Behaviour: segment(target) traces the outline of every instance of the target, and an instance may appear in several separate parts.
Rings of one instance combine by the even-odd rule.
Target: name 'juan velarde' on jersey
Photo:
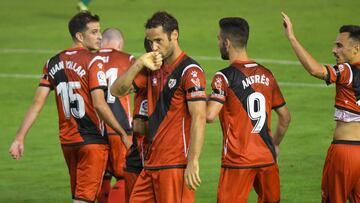
[[[49,74],[54,80],[54,75],[59,71],[64,69],[64,68],[72,70],[77,73],[80,77],[83,77],[86,73],[86,71],[81,67],[83,66],[78,66],[78,64],[72,61],[60,61],[61,62],[57,63],[53,66],[49,68]],[[64,66],[64,62],[66,63],[66,66]]]
[[[261,75],[252,75],[247,77],[243,80],[242,81],[243,89],[245,89],[250,86],[254,83],[259,83],[263,84],[267,86],[269,86],[269,78],[267,77],[263,74]]]

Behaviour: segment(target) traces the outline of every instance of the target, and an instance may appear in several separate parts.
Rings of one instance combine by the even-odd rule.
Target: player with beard
[[[216,73],[212,81],[212,91],[207,106],[207,122],[211,123],[219,115],[223,138],[223,145],[222,160],[217,199],[219,203],[235,202],[246,203],[251,188],[254,187],[258,195],[258,203],[267,202],[275,203],[280,201],[280,184],[277,158],[279,151],[279,145],[283,138],[290,122],[290,115],[284,99],[276,81],[270,70],[252,60],[248,57],[246,49],[249,33],[249,26],[245,19],[237,17],[230,17],[219,20],[220,30],[218,36],[218,43],[222,59],[230,61],[230,65]],[[271,115],[273,109],[279,115],[275,133],[271,133]]]

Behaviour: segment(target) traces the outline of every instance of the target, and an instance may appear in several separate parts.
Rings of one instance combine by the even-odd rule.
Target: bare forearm
[[[194,119],[194,117],[192,120],[190,134],[190,146],[188,156],[188,160],[191,161],[196,161],[199,159],[201,152],[202,147],[204,140],[204,133],[206,120],[205,116],[198,116],[198,117]]]
[[[133,81],[136,75],[140,72],[143,67],[139,62],[135,62],[129,69],[127,72],[115,80],[110,90],[112,95],[118,96],[122,96],[127,94],[131,92],[132,84]]]
[[[31,105],[28,109],[20,126],[16,134],[16,135],[15,139],[19,139],[23,140],[28,132],[28,131],[36,120],[42,109],[45,103],[47,98],[50,91],[50,89],[46,87],[38,87],[38,88],[34,97],[33,103]]]
[[[294,51],[297,57],[306,70],[313,76],[321,79],[325,76],[326,72],[323,66],[324,65],[319,64],[306,50],[299,42],[296,38],[297,37],[291,37],[293,38],[289,38],[289,40]]]
[[[128,150],[129,147],[130,149],[131,144],[127,138],[127,134],[123,128],[120,125],[116,119],[107,103],[103,103],[103,104],[94,105],[95,107],[95,109],[101,120],[102,120],[109,126],[118,134],[121,136],[122,141]]]
[[[277,127],[273,137],[273,142],[275,145],[279,145],[284,137],[286,132],[288,128],[288,125],[277,125]]]

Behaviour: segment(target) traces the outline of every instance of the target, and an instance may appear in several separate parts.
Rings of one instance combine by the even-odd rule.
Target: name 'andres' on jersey
[[[54,75],[59,71],[64,69],[65,68],[71,70],[72,70],[78,74],[80,76],[78,77],[83,77],[86,73],[86,72],[81,65],[79,67],[77,63],[73,61],[59,61],[59,62],[54,65],[55,66],[49,67],[49,74],[54,80]],[[64,66],[64,62],[65,62],[66,66]]]
[[[254,83],[259,83],[263,84],[267,86],[269,86],[269,78],[264,75],[265,74],[259,75],[255,74],[257,75],[253,75],[246,77],[243,81],[242,79],[243,89],[245,89],[250,86]]]

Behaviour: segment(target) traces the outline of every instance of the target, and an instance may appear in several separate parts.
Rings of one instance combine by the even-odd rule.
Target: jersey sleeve
[[[89,71],[89,87],[90,91],[92,91],[96,89],[107,89],[107,83],[105,71],[105,68],[102,60],[97,60],[90,64]]]
[[[145,89],[147,86],[147,76],[148,72],[145,68],[141,70],[135,77],[133,81],[133,85],[135,89],[135,92],[139,92],[141,88],[142,89]]]
[[[205,94],[206,82],[205,75],[203,71],[200,67],[194,66],[185,70],[182,77],[183,83],[183,87],[186,92],[186,99],[187,101],[191,101],[206,100],[206,92]]]
[[[139,89],[141,90],[137,92],[134,97],[134,110],[133,115],[135,120],[136,119],[138,118],[144,120],[148,120],[148,106],[147,97],[147,93],[146,89]]]
[[[327,85],[329,85],[333,83],[336,83],[346,85],[350,85],[352,81],[352,73],[351,68],[349,64],[345,63],[345,64],[334,65],[334,66],[329,65],[325,65],[328,74],[326,78],[325,79]]]
[[[285,105],[286,105],[286,103],[281,91],[276,80],[274,78],[273,80],[273,84],[274,88],[273,86],[272,99],[272,109],[276,109],[281,107]]]
[[[47,64],[45,64],[43,68],[43,72],[39,83],[39,86],[49,87],[52,91],[54,88],[51,83],[49,77],[49,75],[47,69]]]
[[[223,73],[219,72],[217,72],[213,78],[211,85],[212,89],[209,99],[210,100],[216,101],[223,104],[226,100],[226,97],[229,85],[226,77]]]

